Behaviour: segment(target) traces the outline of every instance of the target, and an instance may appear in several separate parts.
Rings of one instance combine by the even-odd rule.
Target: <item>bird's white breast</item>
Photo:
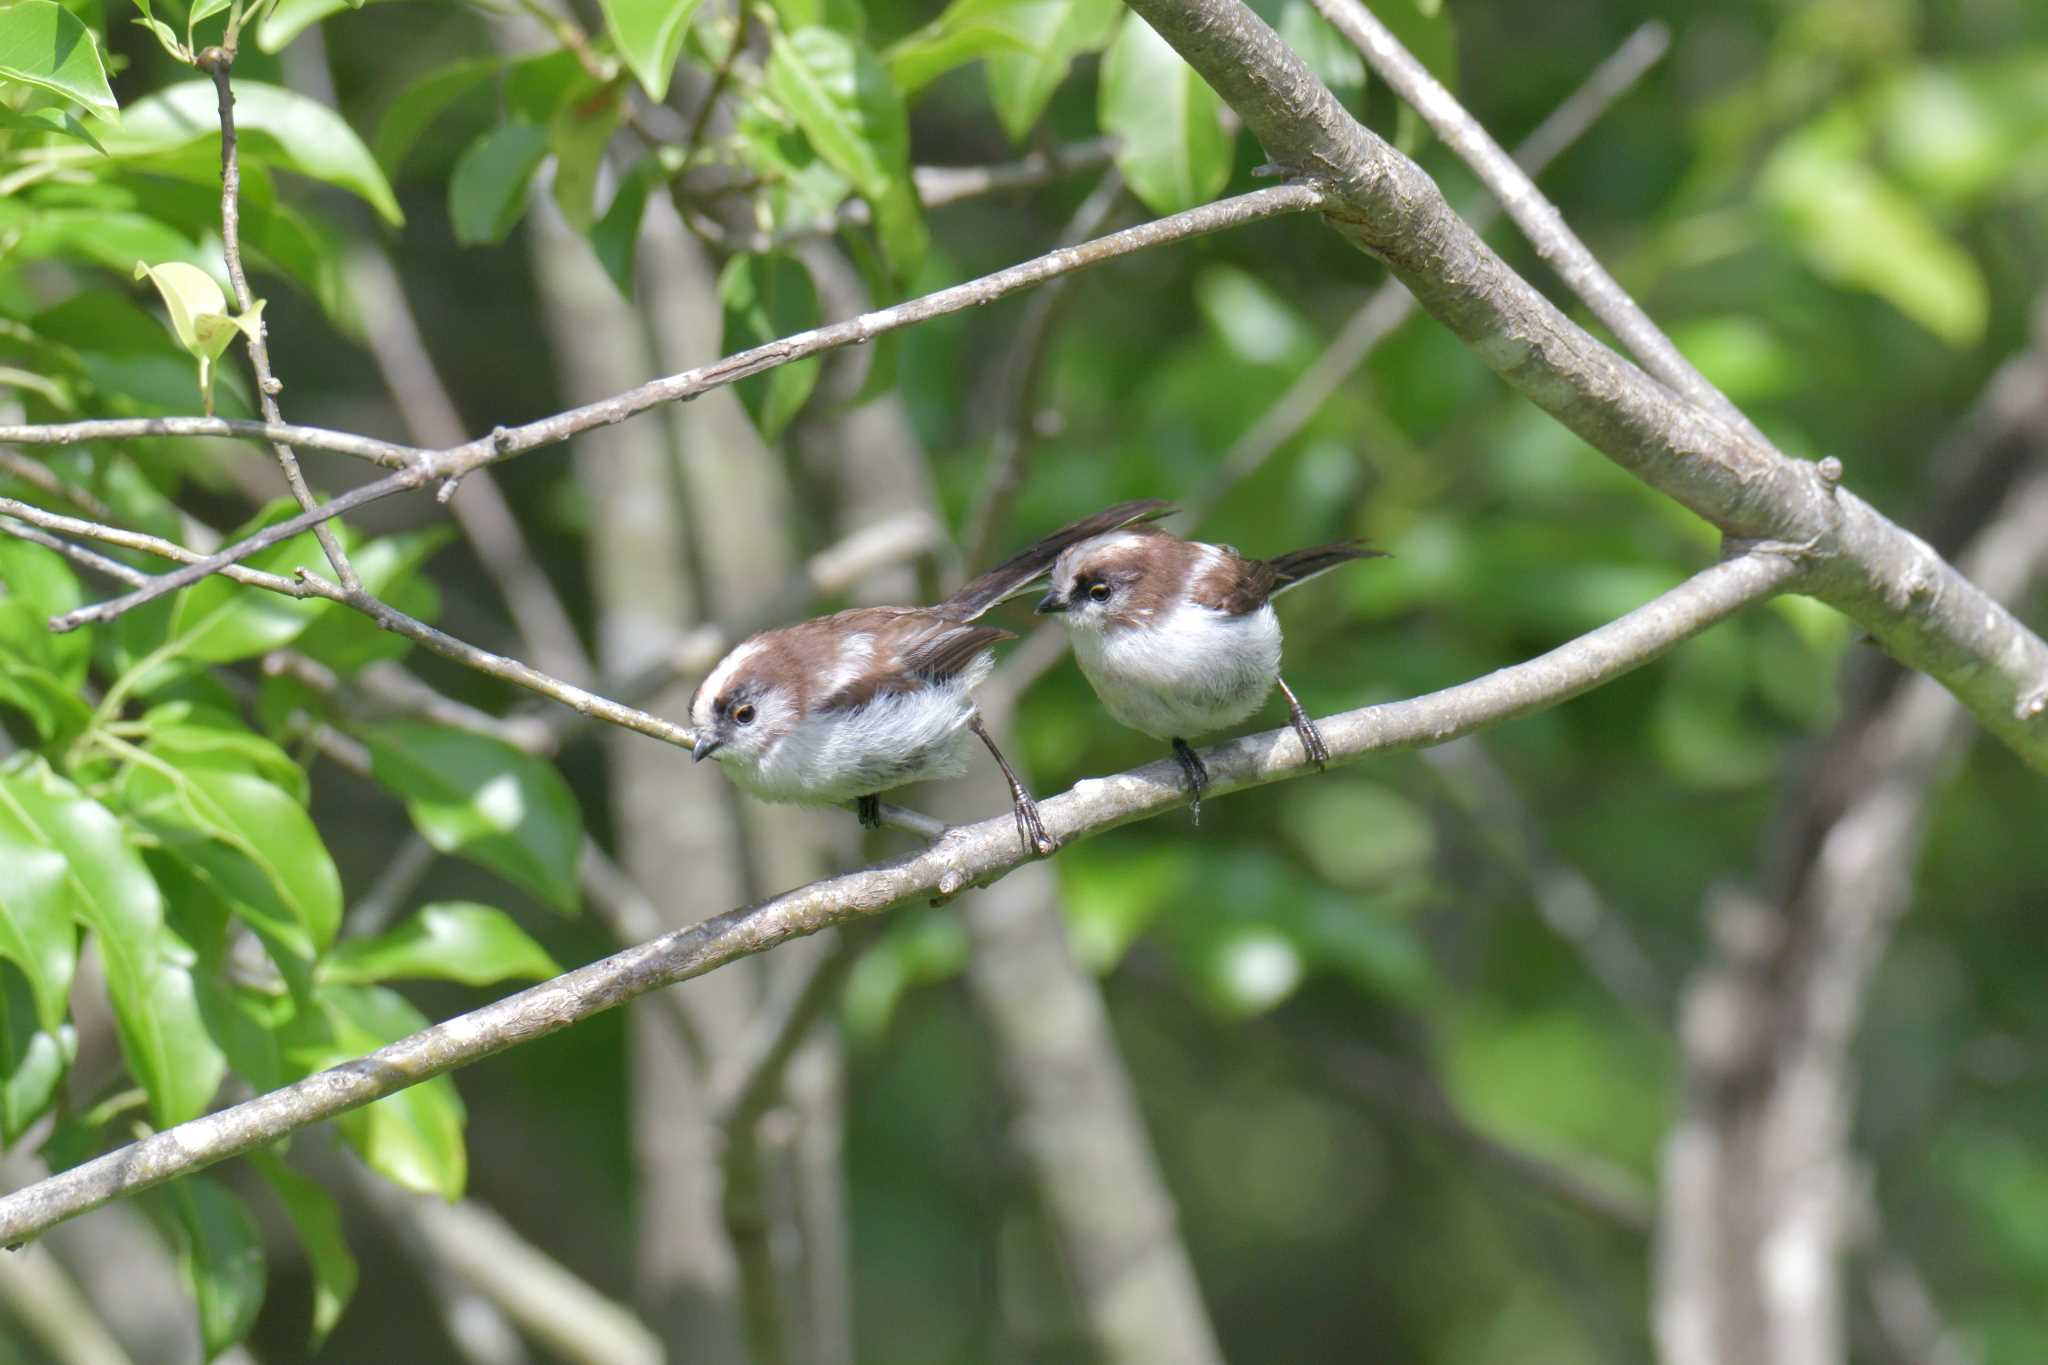
[[[838,803],[915,782],[957,776],[967,771],[970,747],[968,725],[976,713],[971,694],[993,669],[993,653],[985,650],[970,666],[952,678],[904,692],[886,693],[853,710],[810,711],[754,765],[730,764],[726,770],[737,783],[765,800],[810,804]]]
[[[1236,725],[1259,709],[1278,677],[1282,632],[1270,604],[1238,617],[1182,599],[1141,624],[1073,632],[1076,660],[1110,714],[1123,724],[1157,738],[1189,738]]]

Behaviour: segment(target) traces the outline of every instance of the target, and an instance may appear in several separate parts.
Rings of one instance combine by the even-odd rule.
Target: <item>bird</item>
[[[1050,572],[1049,590],[1036,605],[1037,613],[1057,615],[1067,630],[1080,669],[1111,716],[1125,726],[1170,743],[1186,778],[1196,825],[1209,771],[1186,740],[1238,724],[1258,709],[1276,686],[1285,698],[1292,725],[1312,762],[1326,767],[1330,752],[1320,732],[1280,674],[1282,633],[1271,599],[1333,568],[1385,554],[1356,539],[1310,547],[1265,560],[1248,559],[1231,546],[1189,540],[1151,524],[1131,524],[1072,543],[1059,554]]]
[[[1061,552],[1074,544],[1164,515],[1174,508],[1158,499],[1121,503],[1043,537],[932,607],[859,607],[753,635],[733,648],[703,679],[690,700],[694,761],[713,757],[733,783],[764,801],[813,805],[853,803],[864,828],[880,827],[879,793],[917,781],[957,776],[967,769],[970,732],[987,746],[1008,782],[1017,828],[1026,850],[1044,856],[1056,850],[1032,797],[981,721],[971,694],[993,671],[993,645],[1014,633],[974,622],[998,603],[1023,592],[1044,577]]]

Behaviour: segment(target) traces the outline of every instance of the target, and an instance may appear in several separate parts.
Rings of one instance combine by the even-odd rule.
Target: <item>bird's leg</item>
[[[1319,770],[1326,770],[1330,757],[1329,750],[1319,730],[1295,696],[1282,679],[1276,677],[1276,681],[1288,704],[1290,721],[1308,756],[1317,766]]]
[[[1190,793],[1192,823],[1198,826],[1201,812],[1201,794],[1210,781],[1206,766],[1193,749],[1182,738],[1176,737],[1172,739],[1173,751],[1183,770]]]
[[[880,809],[879,794],[867,794],[856,798],[856,812],[859,822],[865,830],[879,830],[883,824]]]
[[[1059,846],[1044,828],[1036,803],[978,717],[969,721],[969,728],[981,739],[995,759],[1009,784],[1017,828],[1027,854],[1035,851],[1040,856],[1050,856]]]

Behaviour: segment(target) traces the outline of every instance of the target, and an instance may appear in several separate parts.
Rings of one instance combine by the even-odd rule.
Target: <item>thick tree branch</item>
[[[1131,8],[1151,23],[1238,112],[1275,160],[1315,179],[1329,196],[1324,217],[1355,245],[1386,263],[1423,305],[1514,387],[1619,464],[1740,541],[1779,542],[1813,566],[1805,590],[1859,620],[1896,658],[1941,680],[1983,725],[2036,767],[2048,768],[2048,645],[1926,545],[1839,486],[1840,462],[1805,463],[1787,459],[1716,414],[1684,399],[1592,338],[1513,271],[1453,213],[1428,175],[1355,120],[1265,23],[1239,0],[1130,0]]]
[[[1025,861],[1009,813],[949,830],[940,843],[911,855],[834,877],[665,935],[428,1029],[361,1058],[213,1114],[176,1126],[0,1198],[0,1244],[17,1244],[94,1207],[236,1155],[434,1076],[574,1025],[582,1019],[786,941],[935,894],[946,897],[995,880]],[[1531,660],[1423,697],[1350,711],[1318,722],[1336,763],[1443,742],[1568,700],[1642,665],[1717,621],[1799,583],[1799,565],[1784,556],[1761,550],[1719,563],[1617,620]],[[1177,763],[1162,761],[1120,774],[1088,780],[1040,804],[1047,828],[1065,844],[1182,806],[1187,798]],[[1313,770],[1291,727],[1250,735],[1205,751],[1211,799]]]

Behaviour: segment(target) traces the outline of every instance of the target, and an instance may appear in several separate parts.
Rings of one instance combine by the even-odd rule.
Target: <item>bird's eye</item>
[[[756,715],[756,707],[750,703],[744,703],[733,708],[731,712],[731,717],[734,723],[742,726],[751,724]]]
[[[1105,602],[1111,595],[1111,589],[1107,583],[1098,581],[1088,588],[1088,597],[1095,602]]]

